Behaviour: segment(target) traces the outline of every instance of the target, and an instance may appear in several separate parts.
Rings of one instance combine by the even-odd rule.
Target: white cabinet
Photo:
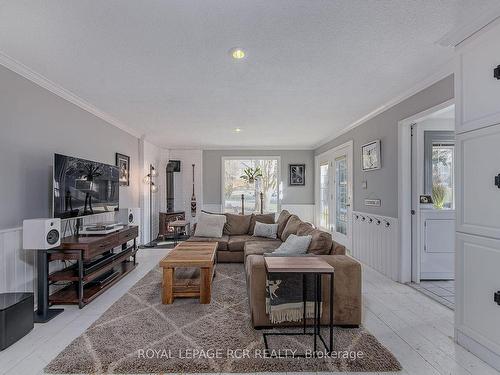
[[[500,188],[495,185],[495,176],[500,175],[500,80],[494,77],[494,70],[500,63],[500,21],[487,27],[464,43],[464,46],[457,49],[457,62],[455,76],[456,120],[456,179],[457,195],[456,200],[457,222],[455,272],[456,270],[456,314],[455,325],[456,341],[496,368],[500,371],[500,306],[494,300],[494,294],[500,290]]]
[[[420,262],[420,279],[424,280],[428,279],[432,280],[439,279],[454,279],[455,255],[455,211],[449,210],[421,209],[420,214],[421,221]]]
[[[457,65],[455,74],[456,110],[456,132],[460,133],[500,123],[500,80],[494,77],[494,69],[500,65],[500,27],[496,26],[489,29],[479,36],[467,42],[457,50]]]
[[[461,270],[461,276],[456,281],[457,294],[456,299],[456,315],[455,324],[458,331],[495,353],[500,353],[500,307],[494,300],[494,293],[500,290],[500,279],[499,275],[500,259],[500,240],[464,234],[457,234],[456,262],[457,270]]]
[[[457,167],[456,171],[457,185],[457,230],[461,232],[492,237],[500,239],[500,188],[495,185],[495,176],[500,175],[500,124],[490,127],[458,135],[456,141]]]

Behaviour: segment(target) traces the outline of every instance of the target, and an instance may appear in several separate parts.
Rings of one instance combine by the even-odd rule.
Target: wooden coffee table
[[[172,304],[175,297],[200,297],[200,304],[209,304],[211,300],[211,289],[212,279],[215,274],[215,265],[217,242],[183,242],[175,247],[167,256],[160,261],[160,265],[163,269],[162,298],[162,304]],[[200,275],[199,279],[191,279],[179,281],[175,279],[175,268],[200,268]]]

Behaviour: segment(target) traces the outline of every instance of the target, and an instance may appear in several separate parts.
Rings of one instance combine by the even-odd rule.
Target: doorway
[[[353,169],[353,143],[350,141],[324,153],[316,157],[317,185],[318,187],[316,192],[318,205],[316,208],[316,224],[320,228],[331,233],[334,240],[340,244],[344,245],[349,251],[352,247],[352,191]]]
[[[455,230],[455,183],[454,178],[455,116],[453,102],[449,102],[402,121],[399,125],[401,146],[400,160],[409,162],[409,173],[401,173],[400,180],[402,187],[406,184],[406,191],[400,192],[400,199],[403,199],[400,209],[408,208],[408,212],[401,212],[402,222],[402,256],[408,263],[402,263],[402,269],[407,271],[406,278],[402,280],[434,299],[451,308],[454,304],[454,280],[455,248],[454,244]],[[406,129],[406,140],[401,138],[405,136]]]

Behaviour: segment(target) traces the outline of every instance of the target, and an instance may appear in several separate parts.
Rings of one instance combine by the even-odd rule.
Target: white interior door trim
[[[411,169],[411,125],[433,113],[451,106],[455,104],[455,100],[451,99],[433,107],[398,122],[398,212],[400,220],[400,248],[401,254],[400,258],[401,262],[400,267],[400,282],[404,283],[412,281],[414,275],[412,275],[412,237],[411,192],[412,188]],[[419,219],[419,210],[416,210],[417,218],[417,223]]]

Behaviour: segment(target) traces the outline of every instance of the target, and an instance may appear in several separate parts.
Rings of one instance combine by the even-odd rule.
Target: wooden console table
[[[48,251],[48,262],[59,260],[76,261],[76,263],[59,271],[54,272],[48,276],[49,282],[58,282],[65,281],[70,283],[65,287],[49,296],[49,304],[77,304],[81,308],[90,302],[130,272],[136,267],[136,258],[138,230],[138,226],[126,226],[122,229],[106,235],[83,235],[66,237],[62,239],[59,247]],[[121,246],[121,251],[114,254],[113,250]],[[133,242],[129,246],[129,241]]]

